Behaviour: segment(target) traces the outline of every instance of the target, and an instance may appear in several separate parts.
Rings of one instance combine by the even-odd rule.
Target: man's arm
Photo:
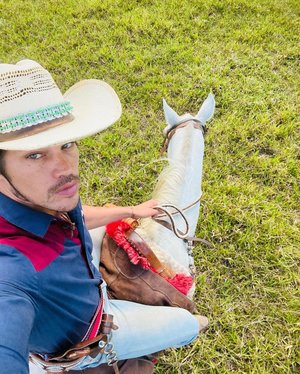
[[[154,208],[157,204],[157,200],[150,200],[136,206],[124,207],[117,206],[107,207],[96,207],[85,205],[83,205],[83,209],[85,217],[85,221],[86,225],[89,230],[99,227],[118,220],[130,217],[133,218],[141,218],[150,217],[155,215],[159,212]]]
[[[22,291],[17,287],[8,282],[0,282],[0,360],[1,366],[0,370],[1,374],[10,374],[14,373],[23,374],[28,374],[28,347],[29,339],[34,319],[35,313],[33,305],[26,293]]]

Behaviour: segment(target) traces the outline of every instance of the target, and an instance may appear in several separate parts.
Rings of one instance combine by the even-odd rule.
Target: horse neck
[[[170,140],[168,147],[168,156],[169,166],[164,170],[159,179],[156,187],[153,193],[153,197],[162,203],[171,202],[181,208],[189,205],[195,201],[200,197],[201,193],[202,166],[204,150],[204,141],[202,132],[198,129],[194,129],[193,124],[188,124],[186,127],[178,129]]]

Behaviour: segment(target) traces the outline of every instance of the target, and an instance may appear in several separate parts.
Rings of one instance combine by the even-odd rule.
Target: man
[[[38,354],[45,361],[81,342],[96,338],[103,311],[112,315],[118,329],[111,332],[109,349],[104,353],[98,349],[97,354],[83,356],[79,361],[68,369],[97,373],[94,368],[109,361],[124,360],[145,356],[169,347],[177,347],[190,343],[207,325],[207,318],[199,316],[195,317],[185,310],[177,308],[148,306],[121,300],[107,300],[105,284],[99,272],[92,264],[91,253],[92,245],[88,230],[122,218],[131,217],[141,218],[156,215],[155,201],[151,200],[137,206],[109,208],[82,206],[79,198],[78,151],[76,140],[103,130],[117,121],[121,114],[121,106],[115,91],[104,82],[96,80],[81,81],[69,89],[63,97],[48,71],[34,61],[24,60],[14,65],[0,64],[0,275],[0,374],[28,373],[28,357],[30,352]],[[150,360],[138,373],[152,372],[153,366]]]

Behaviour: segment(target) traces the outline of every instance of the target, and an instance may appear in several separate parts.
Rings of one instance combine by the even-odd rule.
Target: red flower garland
[[[108,224],[106,227],[106,231],[109,236],[126,252],[131,262],[136,265],[139,265],[145,269],[150,270],[157,273],[156,269],[152,267],[147,259],[139,254],[126,238],[125,232],[132,228],[130,224],[122,220],[121,220]],[[193,277],[182,274],[177,274],[172,278],[164,278],[178,290],[186,296],[193,284]]]

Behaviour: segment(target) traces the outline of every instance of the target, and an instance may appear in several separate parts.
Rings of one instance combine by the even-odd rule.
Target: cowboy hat
[[[95,79],[81,81],[73,85],[63,96],[49,72],[36,62],[32,60],[23,60],[15,64],[0,64],[0,149],[9,150],[32,150],[77,140],[104,130],[119,119],[122,111],[120,101],[113,88],[103,81]]]

